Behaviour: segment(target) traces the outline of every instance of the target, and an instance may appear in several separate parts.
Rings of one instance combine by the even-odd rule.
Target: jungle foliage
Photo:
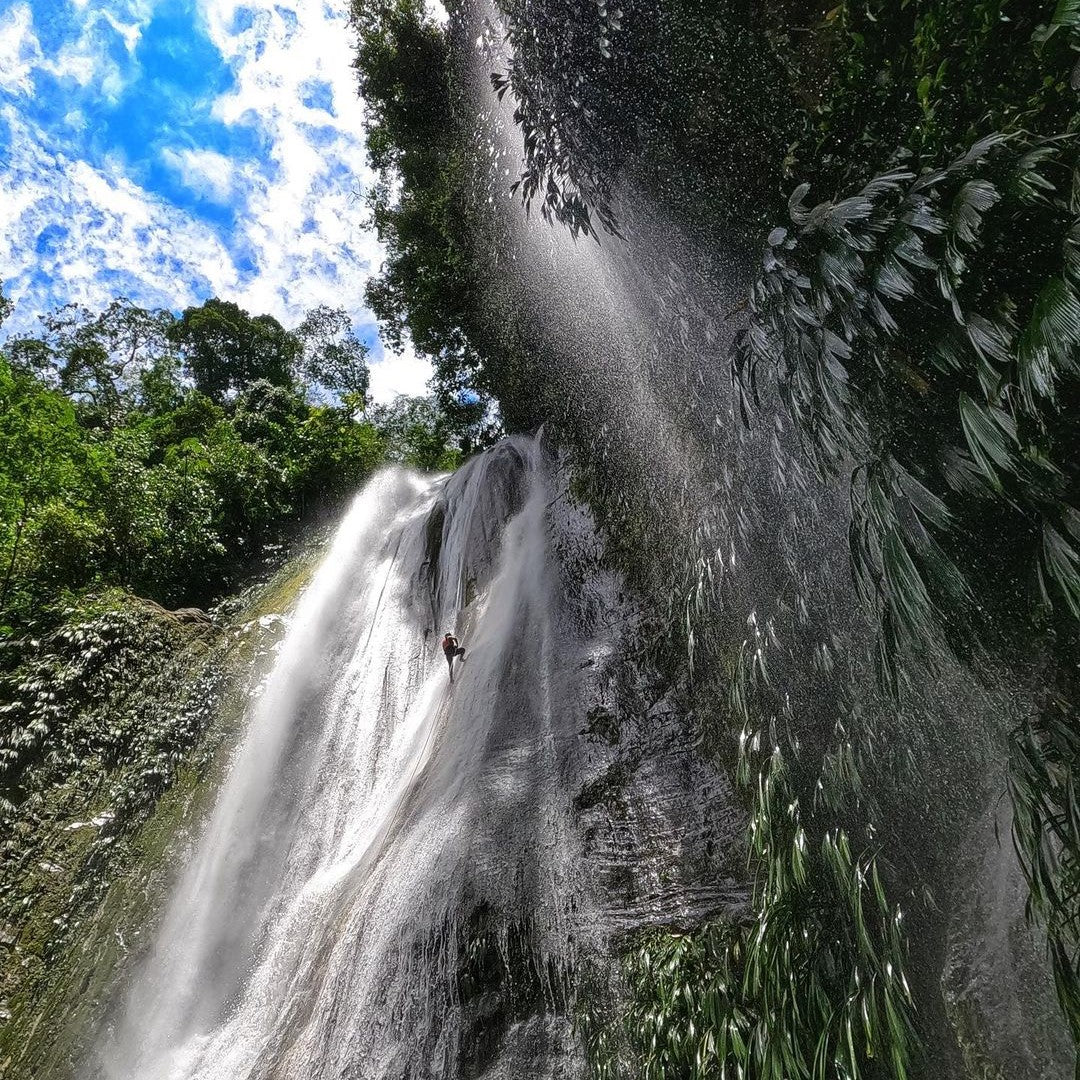
[[[736,923],[708,923],[691,932],[647,931],[623,954],[626,1002],[615,1027],[591,1019],[585,1030],[592,1069],[599,1080],[638,1076],[646,1080],[704,1080],[711,1077],[751,1077],[767,1080],[857,1078],[876,1066],[900,1080],[910,1074],[914,1044],[914,997],[904,974],[907,952],[902,910],[888,899],[872,842],[833,824],[832,797],[848,797],[837,771],[853,763],[833,757],[821,775],[824,799],[804,818],[789,768],[778,748],[763,747],[762,733],[743,732],[739,780],[752,787],[751,860],[756,870],[752,916]]]
[[[488,252],[477,231],[487,212],[487,183],[481,178],[486,166],[470,141],[465,73],[455,66],[455,51],[446,30],[435,22],[421,0],[352,0],[350,10],[357,43],[355,63],[366,108],[365,127],[371,161],[380,178],[367,194],[372,221],[385,248],[384,266],[366,285],[366,299],[379,320],[382,338],[393,348],[408,340],[434,364],[432,388],[436,405],[457,432],[464,452],[491,444],[504,430],[528,430],[545,420],[545,401],[525,348],[507,346],[513,331],[486,318],[482,297],[489,278]]]
[[[1069,129],[1075,108],[1074,56],[1067,32],[1058,33],[1075,14],[1070,3],[1011,0],[932,0],[823,3],[819,0],[775,0],[767,5],[733,0],[701,9],[690,3],[600,0],[592,17],[579,18],[573,3],[508,0],[501,4],[513,53],[506,70],[491,74],[497,93],[512,89],[522,135],[523,167],[516,186],[523,198],[576,232],[617,231],[617,209],[612,200],[614,180],[642,187],[683,220],[731,247],[751,242],[780,210],[793,178],[833,195],[864,182],[898,156],[916,169],[935,168],[994,130],[1053,137]]]
[[[355,490],[377,465],[388,459],[428,468],[450,468],[458,461],[457,430],[426,399],[408,400],[363,413],[368,377],[365,347],[353,336],[343,313],[321,308],[311,312],[296,331],[287,331],[270,316],[251,316],[232,303],[213,299],[176,317],[118,300],[97,314],[71,304],[43,318],[41,335],[7,340],[0,357],[0,631],[10,635],[86,590],[116,585],[166,605],[203,603],[223,594],[252,571],[263,551],[306,512],[330,508]]]
[[[522,138],[523,168],[514,188],[525,202],[577,234],[599,238],[599,232],[618,232],[618,209],[613,198],[616,184],[643,190],[696,229],[718,236],[730,247],[748,242],[765,223],[770,194],[779,188],[784,151],[796,135],[798,123],[782,60],[763,37],[762,5],[744,0],[726,0],[703,7],[680,1],[655,4],[642,0],[600,0],[583,18],[573,1],[508,0],[500,5],[512,51],[504,67],[490,76],[499,97],[511,90]]]
[[[819,474],[848,481],[851,506],[850,550],[856,589],[880,629],[878,659],[883,685],[895,694],[901,666],[927,677],[937,648],[994,656],[1023,673],[1038,665],[1046,686],[1041,713],[1014,731],[1011,787],[1016,815],[1015,839],[1031,885],[1031,907],[1047,930],[1060,1001],[1076,1038],[1080,1035],[1080,912],[1077,908],[1076,687],[1073,665],[1080,623],[1080,551],[1076,451],[1080,425],[1076,328],[1080,321],[1074,249],[1077,235],[1077,8],[1064,0],[1040,5],[993,3],[839,4],[807,30],[789,32],[776,11],[763,36],[789,73],[789,113],[798,121],[783,161],[783,176],[801,179],[788,198],[783,223],[770,231],[731,370],[747,424],[756,421],[758,376],[766,366]],[[536,50],[535,11],[509,6],[515,60],[495,88],[514,89],[524,141],[523,195],[546,202],[550,217],[587,234],[590,206],[609,231],[618,228],[607,201],[613,166],[589,131],[606,115],[602,94],[617,83],[616,61],[604,70],[576,43],[565,50],[571,72],[552,77]],[[583,97],[582,80],[599,79],[600,89],[582,121],[567,105],[567,94]],[[903,1075],[907,1022],[883,1029],[901,1050],[890,1071]],[[610,12],[600,4],[600,54],[614,52]],[[728,214],[726,181],[713,173],[717,221]],[[778,847],[758,850],[760,874],[776,874]],[[786,816],[808,803],[813,788],[794,786]],[[783,186],[770,183],[760,196],[776,216]],[[762,924],[777,924],[767,890],[758,895]],[[819,1075],[817,1063],[789,1061],[791,1075]],[[816,1029],[804,1011],[794,1022],[806,1041]],[[780,737],[777,753],[793,753],[797,744]],[[806,198],[815,189],[832,197],[813,205]],[[854,879],[877,878],[872,861]],[[860,1075],[855,1056],[849,1063],[840,1074]],[[722,79],[714,93],[727,98],[730,84]]]
[[[899,156],[915,171],[940,168],[993,131],[1047,138],[1073,130],[1076,107],[1076,53],[1068,23],[1076,17],[1071,0],[964,0],[924,0],[902,4],[872,0],[837,4],[819,20],[808,20],[802,32],[777,28],[772,36],[801,103],[799,132],[786,161],[786,173],[833,197],[864,183]]]
[[[267,582],[259,583],[209,610],[173,613],[117,588],[79,597],[77,605],[55,611],[52,626],[39,622],[33,634],[0,642],[0,946],[6,961],[0,968],[0,994],[5,1022],[0,1025],[0,1058],[11,1076],[52,1075],[82,1053],[109,996],[104,992],[131,957],[131,947],[163,899],[175,868],[171,850],[216,790],[215,771],[223,768],[259,677],[264,674],[287,623],[283,617],[311,576],[313,547],[287,563]]]
[[[866,117],[867,140],[843,160],[842,181],[866,175],[872,149],[907,119],[910,148],[895,152],[890,170],[874,174],[844,196],[808,206],[809,183],[792,191],[785,223],[771,231],[732,367],[748,419],[755,411],[755,376],[767,366],[820,474],[848,478],[851,507],[850,548],[854,578],[862,601],[878,622],[881,679],[892,689],[907,658],[926,656],[942,644],[966,656],[988,651],[1018,672],[1040,669],[1039,712],[1012,734],[1014,837],[1031,886],[1031,910],[1046,928],[1059,998],[1074,1035],[1080,1041],[1080,914],[1075,887],[1080,854],[1075,819],[1077,685],[1073,660],[1080,640],[1080,491],[1076,452],[1080,423],[1080,284],[1076,255],[1080,186],[1073,63],[1079,39],[1076,6],[1061,2],[1039,13],[1015,12],[1003,36],[1004,5],[981,5],[960,40],[967,52],[952,56],[956,12],[930,7],[919,16],[911,49],[898,55],[909,93],[893,79],[878,80],[875,100],[882,117]],[[843,119],[819,117],[821,167],[838,170],[829,140],[852,119],[854,105]],[[985,85],[970,62],[977,56],[1011,81]],[[852,63],[867,63],[875,48],[858,39]]]

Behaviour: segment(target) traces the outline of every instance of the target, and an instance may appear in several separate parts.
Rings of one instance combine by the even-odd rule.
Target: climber
[[[453,682],[453,665],[455,657],[459,657],[464,658],[465,652],[464,648],[460,647],[456,638],[448,631],[442,640],[442,647],[448,663],[450,677],[450,681]]]

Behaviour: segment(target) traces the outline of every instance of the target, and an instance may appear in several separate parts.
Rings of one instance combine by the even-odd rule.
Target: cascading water
[[[564,494],[537,441],[510,440],[444,481],[386,472],[360,496],[295,618],[211,819],[91,1075],[109,1080],[233,1080],[253,1078],[551,1078],[584,1074],[571,1021],[574,979],[593,956],[612,971],[612,937],[647,925],[698,927],[708,917],[746,911],[744,820],[724,776],[690,745],[705,730],[735,739],[720,720],[680,714],[679,686],[666,685],[643,702],[612,701],[634,681],[610,675],[634,653],[634,636],[608,596],[579,602],[574,590],[605,592],[598,560],[568,584],[550,512]],[[962,836],[941,849],[940,897],[909,973],[929,1007],[926,1026],[937,1076],[976,1075],[984,1060],[1008,1067],[1002,1076],[1062,1075],[1061,1031],[1042,961],[1024,922],[1015,854],[993,840],[1004,730],[1030,704],[1024,694],[942,654],[892,702],[877,692],[871,658],[875,634],[847,573],[850,512],[842,486],[812,473],[768,379],[754,426],[739,424],[723,366],[746,266],[719,267],[643,199],[623,191],[624,240],[578,243],[502,202],[516,132],[510,101],[493,102],[488,78],[504,42],[493,7],[480,1],[456,31],[475,50],[472,75],[481,142],[491,153],[489,321],[516,328],[537,352],[544,386],[565,403],[564,423],[591,441],[584,465],[629,499],[671,549],[643,562],[690,565],[710,587],[712,656],[749,667],[771,691],[774,717],[821,749],[849,718],[871,716],[888,753],[906,753],[919,784],[892,801],[900,810],[886,822],[901,852],[920,843],[933,802]],[[616,714],[620,751],[600,751],[582,735],[598,693]],[[452,690],[436,642],[452,628],[470,652]],[[667,578],[675,618],[688,618],[695,599],[693,574]],[[930,908],[911,874],[902,903]],[[1024,1004],[1005,1015],[998,1004],[1023,990]],[[704,707],[723,711],[721,693]]]
[[[467,1024],[459,990],[469,921],[480,910],[502,929],[504,952],[516,927],[544,996],[557,999],[559,977],[581,932],[583,896],[559,758],[575,730],[576,673],[595,658],[596,644],[582,640],[566,617],[544,517],[553,495],[537,442],[513,439],[447,479],[425,479],[395,468],[381,474],[358,496],[299,606],[198,846],[175,890],[153,947],[100,1054],[98,1073],[112,1080],[223,1080],[291,1078],[454,1076]],[[550,1018],[516,1025],[490,1063],[490,1076],[556,1075],[574,1040]],[[438,642],[447,629],[456,630],[469,651],[452,687]]]

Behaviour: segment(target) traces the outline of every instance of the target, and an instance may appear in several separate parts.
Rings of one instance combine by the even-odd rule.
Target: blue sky
[[[372,318],[363,305],[363,286],[382,256],[367,227],[362,192],[370,181],[362,134],[362,104],[356,94],[343,0],[0,0],[0,280],[17,305],[9,331],[31,329],[38,314],[71,300],[97,307],[122,294],[142,304],[177,309],[215,294],[295,326],[306,310],[320,303],[345,308],[381,358]],[[375,364],[372,384],[377,396],[421,392],[430,369],[409,352]]]

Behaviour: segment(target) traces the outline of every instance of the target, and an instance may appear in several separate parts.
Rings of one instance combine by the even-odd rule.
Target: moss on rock
[[[268,581],[245,590],[207,617],[187,618],[118,592],[89,599],[48,640],[25,643],[26,654],[5,679],[0,736],[5,751],[0,783],[5,841],[0,886],[0,1079],[62,1080],[89,1058],[93,1043],[149,939],[173,876],[211,803],[253,693],[286,626],[287,618],[318,563],[319,546],[310,546],[284,564]],[[41,742],[12,769],[16,745],[59,685],[69,697],[39,732]],[[65,681],[60,675],[73,661],[63,648],[75,641],[80,654],[99,648],[100,626],[116,627],[104,663],[79,668]]]

